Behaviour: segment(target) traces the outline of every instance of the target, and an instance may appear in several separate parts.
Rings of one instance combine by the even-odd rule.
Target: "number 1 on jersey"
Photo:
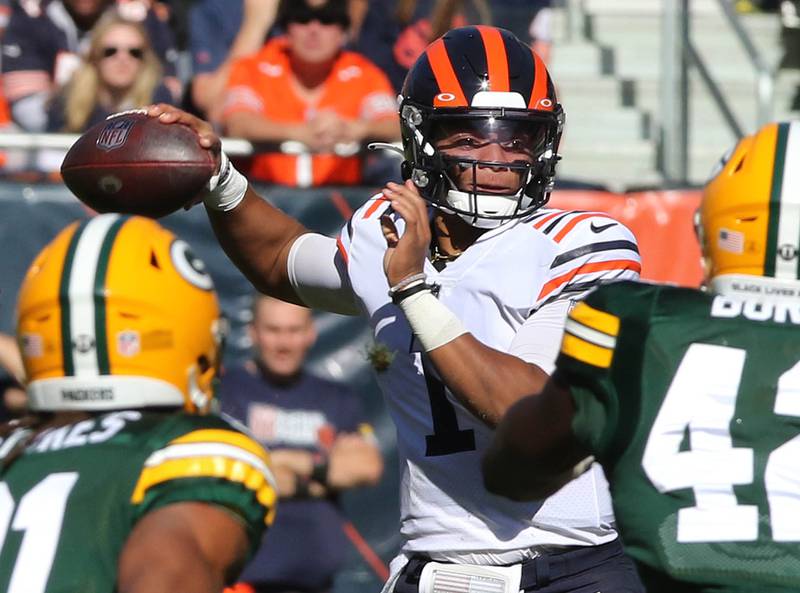
[[[422,361],[423,372],[430,401],[434,431],[433,435],[426,435],[426,456],[430,457],[450,454],[467,451],[476,450],[474,430],[470,429],[463,430],[459,428],[455,409],[447,398],[444,384],[437,378],[434,370],[423,356]]]
[[[68,497],[78,478],[78,474],[74,472],[66,472],[49,475],[24,494],[15,509],[15,503],[6,483],[0,481],[0,552],[2,552],[9,528],[24,533],[7,589],[7,593],[39,593],[45,591],[57,548]]]

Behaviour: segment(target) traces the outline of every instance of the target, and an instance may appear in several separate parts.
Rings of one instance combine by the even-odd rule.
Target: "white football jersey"
[[[390,301],[383,263],[386,246],[379,218],[388,212],[402,234],[404,224],[380,195],[362,205],[339,235],[339,249],[346,262],[351,287],[370,321],[376,344],[386,346],[394,355],[390,367],[376,375],[396,426],[401,467],[401,528],[405,553],[422,552],[441,558],[453,559],[444,553],[501,552],[553,545],[581,545],[602,543],[616,537],[607,485],[598,466],[543,502],[519,503],[488,493],[483,486],[480,464],[494,432],[469,412],[452,396],[426,361],[402,311]],[[430,262],[424,262],[428,283],[438,286],[438,297],[478,341],[507,353],[519,328],[542,308],[555,301],[576,298],[597,282],[639,277],[640,261],[634,236],[624,225],[599,213],[542,209],[525,219],[512,221],[485,233],[457,259],[438,272]]]

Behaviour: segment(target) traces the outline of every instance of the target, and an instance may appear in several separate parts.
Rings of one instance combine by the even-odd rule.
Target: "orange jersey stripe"
[[[560,243],[561,240],[580,222],[585,219],[593,217],[598,215],[595,213],[586,213],[575,217],[560,230],[553,239],[556,243]]]
[[[445,46],[444,40],[440,38],[436,41],[428,48],[427,53],[430,65],[436,80],[440,92],[434,99],[434,107],[463,107],[468,106],[463,90],[453,68]],[[449,95],[453,96],[451,100],[442,100],[441,96],[445,96],[449,99]]]
[[[553,213],[544,217],[533,224],[533,227],[537,229],[537,230],[544,226],[547,222],[560,215],[564,213],[560,211],[557,211]]]
[[[609,270],[630,270],[641,273],[641,264],[633,260],[611,260],[600,262],[592,262],[585,264],[551,280],[543,286],[538,298],[540,300],[546,297],[558,288],[571,281],[576,275],[586,273]]]
[[[489,79],[489,86],[488,90],[498,92],[508,92],[510,88],[507,56],[503,38],[499,31],[495,28],[483,26],[477,26],[484,44],[486,54]]]
[[[367,219],[385,202],[390,201],[384,196],[375,199],[374,203],[367,209],[363,216],[363,219]]]
[[[538,109],[551,111],[554,106],[547,96],[548,89],[547,82],[548,77],[545,65],[539,56],[531,50],[534,58],[535,66],[534,80],[533,85],[530,102],[528,107],[532,109]]]
[[[349,257],[345,247],[340,237],[337,237],[337,248],[340,253],[341,254],[346,266],[349,265]]]

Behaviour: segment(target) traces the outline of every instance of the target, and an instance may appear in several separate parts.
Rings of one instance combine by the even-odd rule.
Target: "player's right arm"
[[[592,459],[588,457],[589,453],[574,437],[571,426],[576,409],[568,388],[551,377],[541,392],[521,399],[511,406],[497,426],[491,445],[482,461],[482,469],[485,487],[488,491],[517,501],[542,500],[555,492],[585,471]]]
[[[263,200],[249,184],[245,197],[237,207],[227,212],[222,212],[206,208],[213,229],[221,245],[228,256],[258,291],[298,305],[306,306],[290,283],[288,262],[291,247],[300,236],[309,232],[302,224]]]
[[[235,578],[248,556],[258,547],[264,531],[273,523],[277,498],[276,486],[268,453],[255,441],[218,417],[175,415],[161,423],[148,437],[146,445],[150,453],[141,465],[130,495],[128,510],[133,526],[119,555],[118,588],[125,593],[187,591],[217,593]]]
[[[623,409],[614,380],[614,369],[623,368],[623,375],[640,376],[635,364],[617,356],[623,315],[637,320],[633,327],[642,326],[658,288],[652,285],[620,282],[602,286],[591,293],[571,310],[566,323],[555,372],[540,393],[523,398],[510,408],[499,424],[482,465],[485,487],[491,492],[516,500],[539,500],[552,494],[587,468],[594,455],[603,464],[611,450],[627,447],[630,437],[618,420]],[[640,350],[644,340],[637,334],[628,341]]]
[[[241,568],[246,558],[249,546],[247,533],[242,521],[220,506],[194,502],[181,502],[160,508],[146,515],[139,521],[127,540],[119,559],[118,584],[119,593],[170,593],[176,591],[190,591],[194,593],[219,593]]]
[[[268,203],[248,184],[243,198],[236,207],[226,211],[206,208],[217,238],[228,256],[259,292],[303,306],[311,306],[345,314],[354,314],[358,312],[346,275],[336,261],[337,248],[335,239],[312,233],[299,222]],[[222,143],[210,124],[173,106],[159,104],[148,108],[148,114],[166,124],[180,123],[191,127],[197,134],[201,146],[212,151],[218,160]],[[296,241],[303,236],[303,252],[291,251]],[[306,299],[301,298],[298,287],[302,289]],[[292,274],[294,261],[298,274]]]

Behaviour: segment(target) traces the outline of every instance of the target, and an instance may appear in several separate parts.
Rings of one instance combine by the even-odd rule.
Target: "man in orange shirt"
[[[270,143],[291,140],[303,143],[313,154],[290,155],[276,153],[255,155],[250,178],[287,185],[302,186],[334,184],[358,184],[361,179],[361,162],[357,155],[341,156],[343,146],[349,144],[356,146],[366,140],[396,140],[400,138],[396,101],[389,80],[376,66],[360,54],[343,50],[349,19],[345,0],[314,1],[308,0],[284,0],[280,8],[278,21],[287,35],[269,41],[257,54],[234,62],[230,73],[222,119],[228,134],[258,142]]]

